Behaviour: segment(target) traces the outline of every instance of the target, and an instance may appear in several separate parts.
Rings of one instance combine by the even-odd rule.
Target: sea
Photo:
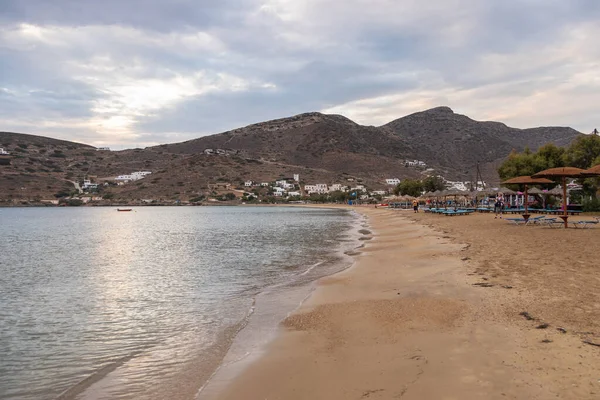
[[[217,390],[261,353],[277,332],[278,324],[309,296],[317,279],[347,269],[353,262],[349,254],[360,244],[359,233],[366,223],[359,214],[350,210],[294,207],[135,207],[129,212],[119,212],[113,207],[27,208],[0,208],[0,399],[201,399],[209,392]]]

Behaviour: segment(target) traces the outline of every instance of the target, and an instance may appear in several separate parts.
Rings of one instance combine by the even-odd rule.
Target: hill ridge
[[[479,164],[485,179],[493,183],[499,180],[495,169],[513,149],[520,150],[527,146],[534,150],[549,142],[566,146],[581,133],[567,127],[512,128],[500,122],[474,120],[465,115],[455,113],[450,107],[440,106],[401,117],[378,127],[361,125],[342,115],[309,112],[252,124],[231,130],[182,142],[118,151],[98,151],[92,146],[34,135],[0,132],[0,146],[6,147],[14,156],[12,165],[0,167],[0,186],[9,188],[4,193],[13,198],[32,194],[49,195],[70,185],[69,181],[81,179],[85,176],[107,177],[130,173],[136,170],[152,170],[152,178],[138,184],[115,189],[124,196],[143,198],[154,196],[178,196],[203,193],[211,181],[230,181],[239,185],[246,180],[267,181],[301,171],[305,182],[335,183],[352,176],[375,188],[385,188],[385,178],[420,178],[427,174],[439,174],[451,180],[472,180],[474,167]],[[425,168],[410,167],[406,160],[419,160],[426,164]],[[216,154],[216,148],[228,151]]]

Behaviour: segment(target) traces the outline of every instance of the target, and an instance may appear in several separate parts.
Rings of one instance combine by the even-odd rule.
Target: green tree
[[[443,180],[441,177],[437,176],[429,176],[422,181],[422,187],[425,192],[432,192],[440,190],[440,191],[445,189],[445,185]]]
[[[580,168],[587,169],[594,165],[595,162],[600,161],[600,136],[592,135],[581,135],[572,143],[566,151],[566,157],[567,165]]]
[[[400,184],[398,184],[394,191],[395,194],[408,195],[416,197],[420,196],[423,191],[423,183],[419,180],[404,179]]]
[[[521,153],[513,151],[497,170],[501,179],[504,180],[519,176],[529,176],[546,169],[565,166],[566,158],[566,150],[551,143],[541,147],[537,152],[533,153],[527,148]]]

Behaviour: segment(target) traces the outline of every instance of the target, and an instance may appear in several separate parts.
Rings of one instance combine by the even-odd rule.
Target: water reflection
[[[70,388],[65,397],[112,398],[175,398],[169,389],[189,387],[189,393],[195,393],[199,371],[221,356],[226,343],[248,314],[255,295],[267,287],[297,278],[311,265],[325,258],[351,221],[348,215],[337,211],[266,208],[138,208],[136,212],[120,213],[108,208],[56,209],[2,209],[3,234],[0,241],[0,290],[0,337],[0,398],[51,399]],[[190,364],[196,373],[190,374]]]

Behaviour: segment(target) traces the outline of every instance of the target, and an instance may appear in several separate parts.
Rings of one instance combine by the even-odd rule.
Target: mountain
[[[136,170],[151,170],[153,174],[142,181],[108,189],[114,195],[126,199],[147,198],[184,199],[207,193],[209,183],[230,182],[237,187],[245,180],[270,181],[299,172],[304,183],[360,181],[375,189],[384,187],[383,180],[390,177],[417,178],[429,173],[440,174],[450,180],[474,180],[474,168],[479,164],[485,180],[498,183],[496,168],[512,150],[522,150],[527,146],[534,150],[550,141],[565,146],[581,134],[569,127],[545,127],[529,129],[515,129],[498,122],[483,122],[455,113],[448,107],[438,107],[399,118],[380,127],[360,125],[341,115],[330,115],[313,112],[251,125],[237,129],[184,142],[122,151],[100,151],[89,145],[18,133],[0,132],[0,145],[12,153],[11,165],[0,167],[1,200],[45,198],[74,188],[73,181],[80,181],[85,176],[93,176],[100,181]],[[421,160],[431,169],[407,167],[406,160]]]
[[[498,122],[482,122],[473,120],[466,116],[454,113],[449,107],[439,107],[416,113],[393,121],[381,127],[382,130],[390,131],[413,145],[414,158],[424,160],[444,173],[459,179],[471,179],[473,167],[479,163],[483,165],[503,160],[513,150],[523,151],[526,146],[535,151],[544,144],[552,142],[560,146],[568,145],[580,133],[571,128],[559,127],[545,127],[529,129],[512,128]],[[496,176],[487,176],[488,180],[497,180]]]

